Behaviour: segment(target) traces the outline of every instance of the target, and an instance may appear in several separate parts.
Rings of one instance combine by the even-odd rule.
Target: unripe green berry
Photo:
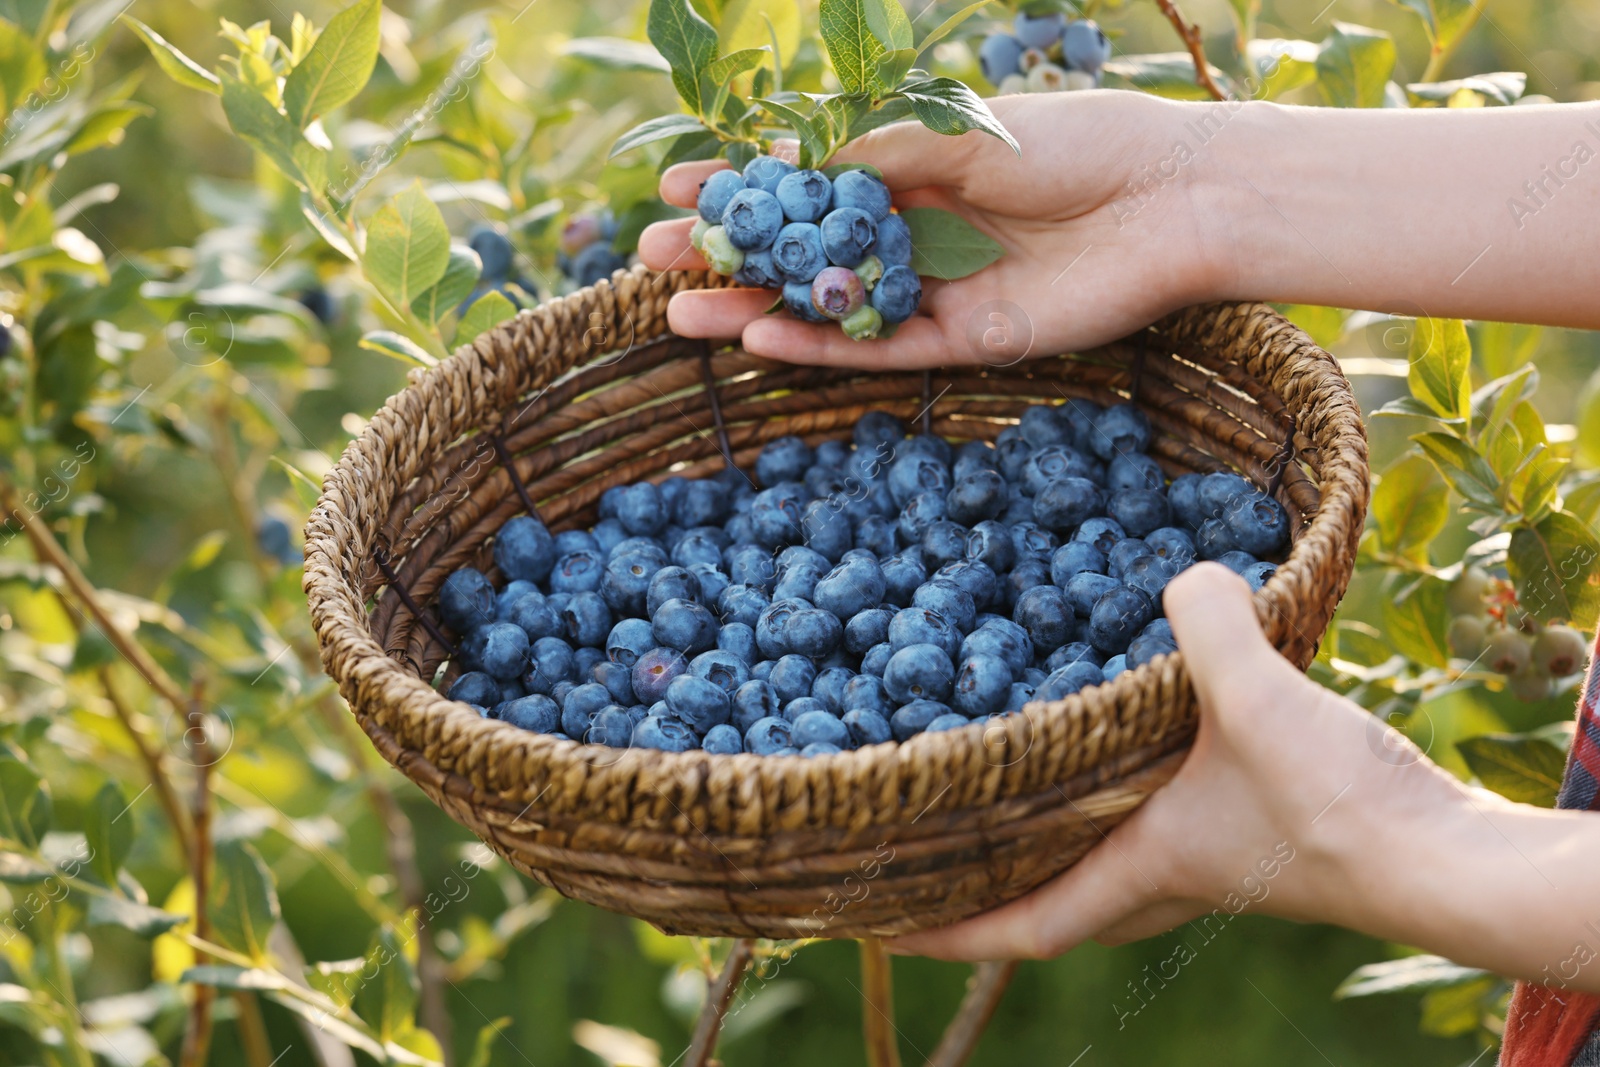
[[[1064,91],[1066,87],[1067,72],[1059,66],[1047,61],[1037,64],[1028,70],[1026,77],[1026,84],[1029,92],[1051,92]]]
[[[713,224],[702,218],[697,220],[691,230],[690,237],[691,245],[698,251],[703,251],[705,233],[711,228]]]
[[[876,256],[868,256],[859,263],[854,269],[856,273],[861,279],[866,289],[870,292],[882,276],[884,269],[882,261]]]
[[[1534,702],[1547,699],[1553,691],[1552,677],[1542,671],[1534,668],[1525,671],[1509,678],[1508,688],[1515,697],[1526,702]]]
[[[1027,91],[1027,82],[1024,75],[1015,73],[1005,76],[997,87],[999,95],[1016,95]]]
[[[1502,630],[1489,638],[1484,655],[1484,663],[1490,669],[1502,675],[1512,676],[1522,671],[1530,662],[1530,642],[1521,634],[1511,630]]]
[[[1463,659],[1474,660],[1482,653],[1486,642],[1487,630],[1483,617],[1471,615],[1457,615],[1451,622],[1447,631],[1447,642],[1453,655]]]
[[[1484,610],[1483,598],[1489,587],[1490,580],[1488,575],[1478,567],[1465,568],[1461,575],[1450,585],[1445,598],[1447,608],[1456,615],[1475,615],[1482,614]]]
[[[744,252],[733,246],[722,226],[711,226],[705,232],[702,239],[702,253],[711,269],[719,274],[731,275],[742,267],[744,260]]]
[[[865,304],[841,321],[844,332],[853,340],[869,339],[877,337],[883,321],[880,313],[869,304]]]
[[[1532,649],[1532,659],[1535,665],[1552,677],[1565,677],[1582,669],[1588,645],[1579,632],[1566,625],[1553,625],[1546,628],[1534,641]]]

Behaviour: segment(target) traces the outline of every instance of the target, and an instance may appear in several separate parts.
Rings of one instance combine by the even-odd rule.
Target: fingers
[[[1136,858],[1121,850],[1121,835],[1115,832],[1075,866],[1018,901],[946,928],[909,935],[890,941],[891,951],[950,960],[979,961],[1053,957],[1140,912],[1159,896],[1159,889],[1135,866]]]
[[[730,169],[726,159],[714,159],[679,163],[670,167],[662,174],[659,184],[659,193],[663,201],[678,207],[693,208],[697,204],[700,186],[709,175],[719,170]]]
[[[1200,902],[1181,899],[1156,903],[1136,912],[1096,933],[1094,939],[1102,945],[1115,946],[1160,935],[1210,912],[1214,907]]]
[[[892,338],[860,341],[852,340],[835,323],[817,324],[805,323],[784,315],[753,320],[743,334],[744,347],[751,353],[798,364],[858,367],[870,369],[913,369],[946,365],[950,362],[950,349],[938,324],[931,317],[915,316],[900,325]]]
[[[1219,563],[1197,563],[1173,580],[1164,593],[1163,604],[1176,640],[1202,703],[1215,708],[1262,690],[1263,683],[1274,674],[1285,672],[1299,676],[1268,642],[1260,626],[1249,586],[1244,580]]]
[[[641,261],[652,270],[706,270],[708,265],[700,254],[690,243],[690,233],[697,219],[689,217],[650,224],[641,234],[638,245],[638,251]]]
[[[674,295],[668,305],[668,325],[679,336],[719,339],[740,337],[749,325],[761,319],[777,297],[773,291],[748,288],[732,288],[717,290],[691,290]]]

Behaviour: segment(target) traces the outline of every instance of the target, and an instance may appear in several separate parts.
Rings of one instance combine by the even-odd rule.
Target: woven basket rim
[[[370,516],[360,512],[361,488],[395,478],[396,456],[378,430],[405,426],[407,394],[446,395],[466,409],[455,411],[456,426],[428,428],[440,441],[487,428],[503,403],[509,373],[496,353],[515,349],[532,365],[544,354],[537,345],[553,319],[582,322],[597,313],[627,317],[627,292],[649,290],[653,299],[678,290],[724,284],[699,272],[655,274],[637,268],[528,310],[457,349],[437,366],[410,371],[406,390],[389,398],[329,472],[306,527],[304,586],[326,671],[339,685],[364,730],[379,744],[386,757],[414,777],[425,763],[440,780],[463,779],[477,791],[476,804],[498,794],[513,811],[521,801],[535,802],[569,774],[589,798],[614,788],[657,793],[667,799],[716,794],[735,805],[753,789],[779,796],[805,795],[837,776],[906,780],[912,767],[934,764],[955,772],[974,767],[998,774],[1031,755],[1035,735],[1071,733],[1091,746],[1120,702],[1161,675],[1165,686],[1189,686],[1181,652],[1170,654],[1061,701],[1030,704],[1022,715],[811,759],[609,748],[531,732],[480,717],[386,654],[370,631],[358,577],[364,560],[381,544]],[[1359,450],[1322,460],[1348,469],[1346,477],[1322,479],[1323,505],[1298,534],[1289,556],[1256,598],[1257,613],[1270,628],[1278,619],[1294,625],[1293,587],[1314,577],[1304,559],[1314,544],[1332,553],[1359,534],[1366,507],[1365,436],[1358,417],[1328,429],[1329,439],[1359,441]],[[1309,374],[1324,376],[1319,385],[1350,391],[1334,359],[1266,304],[1238,303],[1200,306],[1169,316],[1151,328],[1161,335],[1245,322],[1276,344],[1292,345],[1308,358]],[[425,732],[446,729],[469,737],[466,754],[453,766],[436,765],[389,727],[406,719]],[[940,806],[940,797],[886,795],[885,803],[896,810],[873,813],[888,821]],[[998,765],[986,757],[985,746],[1022,755]],[[573,813],[585,809],[582,797],[569,799]],[[548,384],[568,368],[559,368],[540,383]],[[1175,746],[1187,744],[1188,735],[1174,735]],[[462,382],[474,383],[464,396]]]

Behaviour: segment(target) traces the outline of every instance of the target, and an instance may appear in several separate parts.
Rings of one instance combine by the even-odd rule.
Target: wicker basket
[[[653,274],[637,269],[522,314],[479,338],[390,400],[332,470],[307,525],[305,587],[325,666],[381,754],[521,871],[568,896],[645,919],[668,932],[776,938],[882,936],[949,923],[1013,899],[1068,867],[1175,772],[1194,734],[1194,701],[1179,653],[1161,658],[1109,683],[999,721],[811,760],[606,749],[519,730],[444,698],[432,685],[450,654],[431,602],[446,575],[466,564],[492,573],[491,538],[506,519],[533,509],[555,530],[593,522],[600,492],[620,482],[719,470],[725,449],[747,470],[762,444],[779,436],[842,437],[865,409],[883,408],[953,439],[992,438],[1027,405],[1073,397],[1140,403],[1161,433],[1152,452],[1171,473],[1235,468],[1277,495],[1296,525],[1291,556],[1256,598],[1266,633],[1289,660],[1307,666],[1348,582],[1368,495],[1367,449],[1359,409],[1334,360],[1266,305],[1217,305],[1188,309],[1124,341],[1081,355],[920,374],[790,366],[669,336],[664,311],[673,292],[722,283],[701,273]]]

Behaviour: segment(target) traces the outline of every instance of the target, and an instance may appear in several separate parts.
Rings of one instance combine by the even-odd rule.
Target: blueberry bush
[[[992,92],[1104,88],[1199,100],[1271,99],[1338,107],[1494,107],[1600,96],[1599,3],[1233,1],[1210,8],[1158,0],[901,5],[895,0],[587,0],[348,7],[0,0],[0,802],[0,1062],[33,1064],[686,1063],[855,1062],[862,1019],[873,1064],[934,1054],[972,972],[924,960],[885,961],[833,942],[733,943],[679,938],[554,897],[511,871],[375,756],[320,669],[300,587],[300,527],[333,458],[407,375],[523,308],[626,267],[644,225],[681,214],[654,196],[662,166],[723,154],[750,190],[778,137],[799,140],[799,166],[769,188],[736,245],[714,201],[699,210],[736,283],[784,289],[788,313],[850,319],[861,336],[890,330],[925,277],[960,277],[999,254],[952,216],[893,210],[868,172],[834,167],[838,149],[875,125],[901,119],[1004,137],[981,99]],[[1456,774],[1527,803],[1552,804],[1600,592],[1591,584],[1600,502],[1600,348],[1581,333],[1293,306],[1283,310],[1342,360],[1370,414],[1376,487],[1359,569],[1313,673],[1373,711],[1373,757],[1396,759],[1401,732]],[[1009,628],[974,627],[968,656],[917,640],[885,658],[874,604],[814,561],[785,576],[825,604],[741,705],[732,661],[680,673],[679,659],[763,657],[759,641],[707,609],[705,567],[663,568],[628,619],[613,618],[567,531],[568,601],[526,597],[480,649],[479,704],[523,728],[566,732],[567,702],[497,684],[527,657],[573,684],[572,726],[602,744],[637,736],[629,708],[665,703],[646,740],[725,751],[872,743],[936,722],[918,687],[985,713],[1014,699]],[[1180,1063],[1209,1042],[1241,1064],[1276,1064],[1306,1041],[1332,1061],[1451,1065],[1490,1055],[1509,990],[1504,979],[1345,932],[1244,915],[1219,934],[1192,931],[1019,968],[972,1062]],[[945,497],[905,504],[896,521],[963,529],[962,550],[995,573],[1018,574],[1012,517],[985,517],[1014,476],[950,456]],[[750,472],[765,488],[804,475],[814,459],[785,444]],[[1094,546],[1087,547],[1022,570],[1063,593]],[[1058,640],[1044,680],[1091,685],[1082,650]],[[1083,645],[1102,658],[1136,633],[1111,631],[1143,610],[1133,599]],[[963,618],[970,591],[950,580],[922,597]],[[814,659],[830,641],[860,646],[860,670]],[[539,562],[539,533],[506,531],[504,548]],[[1068,492],[1052,491],[1053,521],[1081,532]],[[897,545],[886,521],[851,525],[870,544]],[[647,490],[616,500],[618,523],[647,510]],[[1053,596],[1026,616],[1050,642]],[[834,718],[831,709],[878,698],[884,711]],[[692,1040],[709,1015],[721,1018],[720,1046]],[[1151,526],[1146,545],[1184,544]],[[1001,987],[1010,969],[973,977]]]

